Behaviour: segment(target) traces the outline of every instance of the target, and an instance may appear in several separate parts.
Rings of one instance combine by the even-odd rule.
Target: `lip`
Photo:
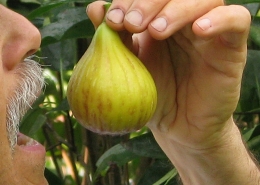
[[[44,157],[46,152],[45,147],[35,140],[21,133],[18,133],[17,146],[20,149],[24,151],[31,152],[36,152]]]
[[[23,182],[19,184],[29,184],[46,185],[48,184],[46,179],[44,175],[45,165],[46,160],[45,156],[46,154],[45,147],[38,142],[31,138],[21,133],[18,133],[17,138],[17,143],[12,154],[13,162],[13,166],[16,172],[15,173],[19,174],[19,178],[21,178],[21,182]]]

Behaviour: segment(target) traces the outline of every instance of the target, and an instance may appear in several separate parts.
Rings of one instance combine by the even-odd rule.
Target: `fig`
[[[144,126],[154,114],[157,102],[157,93],[154,81],[150,73],[143,64],[122,42],[117,32],[113,30],[103,21],[98,27],[87,50],[76,65],[69,81],[67,91],[67,97],[72,113],[80,124],[91,131],[101,134],[119,135],[138,130]]]

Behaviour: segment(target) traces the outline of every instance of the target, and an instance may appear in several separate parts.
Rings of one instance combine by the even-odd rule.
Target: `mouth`
[[[31,151],[35,151],[35,152],[37,151],[45,154],[45,147],[35,140],[34,139],[27,136],[21,133],[18,133],[17,138],[17,146],[24,150]]]
[[[21,133],[17,133],[17,141],[12,154],[12,164],[13,162],[12,168],[14,168],[16,174],[20,174],[19,175],[18,179],[20,180],[21,177],[21,183],[18,184],[39,184],[43,185],[48,184],[46,179],[44,175],[45,166],[46,158],[45,159],[46,155],[45,147],[41,144],[35,140]]]

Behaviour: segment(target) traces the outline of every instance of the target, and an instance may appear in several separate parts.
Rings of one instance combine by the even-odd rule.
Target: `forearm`
[[[219,147],[215,147],[208,150],[194,150],[194,149],[185,147],[175,142],[166,139],[154,133],[155,137],[162,148],[174,165],[178,171],[184,185],[250,185],[260,185],[260,173],[258,168],[254,161],[251,157],[244,145],[239,132],[235,125],[234,125],[230,139],[226,141],[226,143]]]

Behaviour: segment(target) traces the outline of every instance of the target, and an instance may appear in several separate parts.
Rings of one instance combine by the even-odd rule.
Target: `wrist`
[[[234,122],[229,129],[228,133],[226,133],[213,147],[201,149],[195,149],[189,146],[186,146],[170,139],[162,139],[163,137],[160,138],[156,132],[154,132],[155,137],[162,148],[166,154],[172,162],[178,171],[184,185],[209,185],[207,184],[215,185],[228,184],[245,185],[250,184],[254,185],[252,182],[259,182],[255,184],[256,185],[260,185],[260,175],[259,170],[257,166],[254,162],[244,144],[239,131]]]

